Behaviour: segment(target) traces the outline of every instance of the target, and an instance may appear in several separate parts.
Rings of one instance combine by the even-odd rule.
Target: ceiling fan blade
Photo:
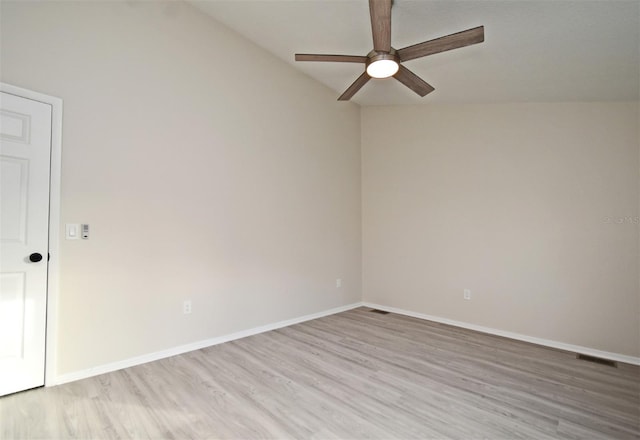
[[[391,48],[391,14],[392,0],[369,0],[370,13],[372,29],[374,48],[375,52],[390,52]]]
[[[394,76],[396,79],[422,97],[435,90],[433,87],[416,75],[408,69],[401,65],[400,64],[398,72]]]
[[[356,93],[369,81],[370,77],[365,71],[362,75],[360,75],[338,99],[340,101],[346,101],[350,99]]]
[[[335,62],[366,63],[368,57],[364,56],[338,55],[307,54],[295,54],[295,61],[312,61]]]
[[[484,40],[484,26],[474,28],[414,45],[406,47],[397,51],[397,54],[402,62],[430,55],[483,42]]]

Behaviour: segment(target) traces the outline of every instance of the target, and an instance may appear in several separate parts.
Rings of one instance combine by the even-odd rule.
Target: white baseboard
[[[175,347],[169,349],[151,353],[75,372],[58,375],[51,385],[58,385],[134,366],[169,357],[242,338],[323,317],[353,309],[364,305],[359,302],[312,314],[261,326],[221,336]]]
[[[636,357],[598,350],[586,347],[519,334],[449,319],[367,302],[359,302],[312,314],[261,326],[225,335],[127,359],[83,370],[56,376],[53,383],[47,385],[58,385],[134,366],[231,341],[311,320],[342,312],[363,306],[391,312],[403,315],[450,325],[458,327],[550,347],[636,365],[640,365],[640,357]]]
[[[521,334],[491,328],[435,316],[410,311],[363,301],[363,306],[408,316],[436,322],[499,336],[563,350],[631,364],[636,365],[640,365],[640,357],[636,357],[594,349],[590,348],[566,343],[534,337]]]

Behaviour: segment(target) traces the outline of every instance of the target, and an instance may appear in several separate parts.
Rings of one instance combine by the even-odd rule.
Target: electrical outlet
[[[341,288],[342,284],[342,280],[343,279],[339,278],[337,279],[336,280],[336,288]]]
[[[191,314],[192,312],[192,304],[190,300],[185,300],[183,303],[183,314]]]
[[[468,289],[464,289],[463,294],[463,298],[466,300],[470,300],[471,298],[471,291]]]

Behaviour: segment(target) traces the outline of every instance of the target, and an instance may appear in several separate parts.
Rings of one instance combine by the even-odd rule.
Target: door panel
[[[28,163],[26,160],[3,156],[0,156],[0,199],[2,202],[0,216],[0,236],[3,242],[9,242],[26,244],[26,221],[27,205],[28,183]]]
[[[0,97],[0,396],[39,386],[44,385],[46,307],[47,297],[47,271],[50,161],[51,143],[51,105],[1,92]],[[44,258],[38,262],[30,262],[29,255],[33,253],[40,253]]]
[[[7,338],[3,338],[3,344],[0,344],[0,360],[7,362],[16,362],[23,358],[25,337],[24,332],[24,306],[26,297],[25,292],[25,272],[21,273],[4,273],[0,274],[0,303],[2,306],[0,309],[0,334],[13,336]]]

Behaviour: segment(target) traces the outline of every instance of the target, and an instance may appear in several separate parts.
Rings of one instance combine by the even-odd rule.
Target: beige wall
[[[638,104],[534,104],[365,108],[335,102],[335,94],[188,6],[177,2],[1,2],[1,81],[63,98],[65,107],[63,134],[62,223],[91,223],[90,241],[62,241],[58,369],[61,375],[361,300],[361,231],[363,241],[364,300],[488,327],[630,355],[640,356],[638,267],[639,226],[625,218],[638,216]],[[181,307],[183,299],[193,300],[193,315],[183,316]],[[360,147],[362,143],[362,223],[360,217]],[[472,301],[461,300],[463,288],[472,289]],[[335,278],[343,279],[343,288],[335,289]]]
[[[273,322],[317,312],[360,301],[360,139],[358,106],[335,102],[335,94],[185,4],[177,2],[1,2],[1,81],[64,99],[62,194],[62,223],[90,223],[91,239],[62,242],[58,373],[68,373]],[[193,300],[193,314],[182,315],[182,300]],[[335,278],[342,278],[343,287],[337,290]]]
[[[634,356],[640,355],[640,297],[638,279],[639,148],[637,103],[570,103],[562,104],[514,104],[401,107],[371,107],[362,109],[363,294],[366,301],[530,336]],[[472,300],[462,300],[464,288],[472,289]]]

